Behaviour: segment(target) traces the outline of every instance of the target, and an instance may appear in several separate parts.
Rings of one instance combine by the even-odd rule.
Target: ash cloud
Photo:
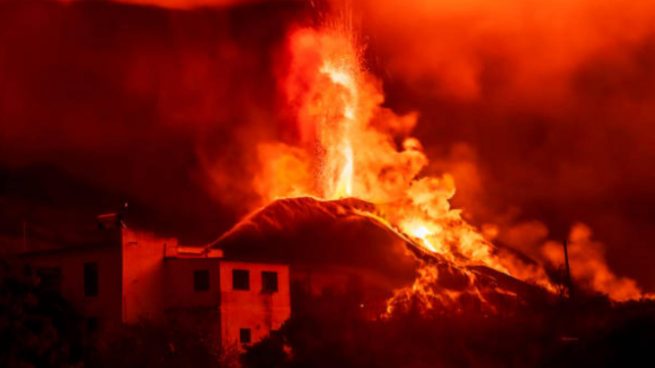
[[[229,7],[201,2],[199,6],[168,6],[162,2],[1,2],[0,6],[0,164],[4,234],[19,235],[22,218],[45,226],[54,213],[94,214],[124,200],[144,209],[147,226],[195,241],[212,239],[258,201],[251,185],[258,156],[257,142],[285,139],[285,110],[278,97],[277,79],[284,58],[278,52],[288,30],[296,24],[315,21],[312,6],[296,1],[259,2]],[[649,267],[655,262],[654,239],[655,175],[650,167],[655,160],[655,89],[655,7],[646,1],[600,4],[589,1],[528,2],[513,0],[498,2],[408,0],[399,8],[394,1],[364,1],[353,4],[354,18],[359,20],[366,45],[367,66],[383,80],[387,106],[400,113],[418,111],[419,121],[414,133],[424,144],[433,172],[452,172],[459,188],[454,203],[478,224],[496,223],[502,231],[498,239],[523,239],[537,247],[546,239],[565,240],[573,223],[582,222],[593,228],[594,239],[605,244],[607,260],[618,274],[636,278],[646,289],[655,289],[655,277]],[[539,253],[521,242],[526,253]]]
[[[363,1],[356,6],[368,43],[369,65],[384,78],[387,105],[399,111],[418,110],[420,117],[415,133],[425,145],[434,171],[452,170],[458,185],[455,205],[462,207],[475,222],[500,224],[501,238],[516,237],[516,226],[537,221],[542,224],[526,226],[521,230],[534,229],[535,235],[521,235],[528,240],[543,237],[564,241],[574,223],[584,222],[593,229],[595,238],[605,244],[609,266],[620,274],[634,277],[651,290],[655,285],[655,277],[650,268],[655,256],[652,246],[655,196],[655,176],[650,168],[655,159],[654,103],[655,61],[655,4],[645,1],[599,3],[585,0],[544,2],[528,1],[429,1],[411,0],[399,7],[392,1]],[[535,248],[526,250],[530,253],[538,252],[541,243],[534,241]]]

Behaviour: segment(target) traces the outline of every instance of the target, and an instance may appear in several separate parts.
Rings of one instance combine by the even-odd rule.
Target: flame
[[[353,166],[353,153],[352,148],[349,141],[346,140],[343,147],[341,151],[344,162],[340,173],[337,181],[336,188],[334,192],[333,197],[338,198],[352,196]]]
[[[451,208],[450,200],[455,193],[455,184],[451,175],[433,176],[420,176],[429,163],[418,140],[408,135],[416,121],[416,114],[411,113],[402,117],[382,107],[383,99],[379,81],[363,68],[353,35],[346,30],[335,28],[314,29],[306,28],[297,30],[289,36],[290,68],[283,84],[289,103],[294,109],[299,140],[293,147],[265,144],[266,148],[279,147],[277,151],[267,153],[262,171],[270,174],[257,178],[259,192],[267,200],[288,196],[307,195],[327,199],[335,199],[352,196],[374,203],[383,219],[397,231],[413,239],[425,252],[439,255],[459,265],[484,265],[505,273],[518,262],[504,262],[494,252],[493,246],[471,225],[462,219],[460,210]],[[425,286],[439,274],[426,265],[410,290],[415,293],[436,289]],[[528,274],[547,286],[545,273],[535,271]],[[279,182],[288,179],[304,181],[287,184]],[[288,193],[280,192],[280,188],[289,188]],[[307,156],[312,158],[303,161],[297,158]],[[313,161],[314,165],[305,165],[306,161]],[[293,157],[284,158],[293,151]],[[280,168],[288,172],[279,174]],[[399,148],[396,141],[402,142]]]
[[[325,160],[327,179],[326,197],[332,199],[353,196],[354,161],[351,137],[353,126],[357,121],[358,88],[355,80],[354,69],[355,65],[351,65],[352,59],[348,57],[337,60],[326,60],[320,69],[320,73],[328,76],[337,91],[337,103],[342,106],[341,115],[336,117],[333,123],[337,133],[335,139],[337,144],[333,147],[325,147],[328,155]],[[339,174],[333,175],[336,171]]]
[[[257,178],[259,192],[265,200],[288,196],[307,195],[327,199],[356,197],[375,204],[380,216],[397,231],[416,241],[425,253],[436,254],[461,267],[472,288],[466,292],[484,301],[483,293],[472,286],[475,275],[465,270],[467,266],[482,265],[541,286],[552,292],[556,291],[542,267],[523,263],[513,256],[499,252],[481,232],[463,219],[460,210],[452,208],[450,202],[456,191],[453,177],[446,173],[438,176],[424,174],[429,162],[419,141],[409,134],[416,123],[417,114],[413,113],[401,116],[382,106],[384,100],[379,81],[363,68],[352,31],[342,28],[301,28],[289,35],[289,70],[282,84],[290,106],[294,112],[298,140],[289,145],[278,144],[279,150],[270,153],[262,160],[263,172],[275,173],[274,185],[260,185],[271,182],[270,176]],[[408,295],[427,294],[442,301],[456,299],[461,293],[429,287],[440,276],[436,268],[427,265],[421,269],[414,285],[395,294],[389,305],[396,305]],[[273,165],[277,165],[287,172],[281,175]],[[279,183],[287,179],[297,180],[293,183]],[[293,157],[283,158],[293,151]]]
[[[415,238],[420,240],[420,244],[422,244],[429,250],[433,252],[438,252],[438,249],[432,243],[428,237],[435,232],[427,228],[422,222],[415,219],[408,219],[398,225],[406,233]]]

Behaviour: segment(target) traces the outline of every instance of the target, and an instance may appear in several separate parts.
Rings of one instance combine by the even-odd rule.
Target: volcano
[[[311,278],[313,282],[322,283],[319,289],[344,279],[346,284],[356,278],[360,289],[379,298],[387,299],[403,290],[413,290],[412,294],[419,288],[440,300],[447,294],[448,298],[473,295],[485,303],[500,302],[498,297],[502,295],[503,303],[547,298],[549,294],[543,289],[482,265],[458,265],[435,253],[426,252],[424,248],[377,217],[375,205],[359,199],[322,200],[309,197],[297,197],[277,200],[247,216],[209,246],[223,251],[226,258],[250,259],[259,261],[288,263],[291,267],[293,281]],[[431,272],[438,276],[425,280],[425,272]]]

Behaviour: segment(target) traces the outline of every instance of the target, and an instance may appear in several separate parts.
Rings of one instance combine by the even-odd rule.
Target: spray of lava
[[[261,196],[268,201],[278,198],[305,195],[326,199],[356,197],[375,204],[379,216],[397,231],[412,239],[427,253],[436,254],[465,269],[470,266],[482,265],[553,291],[554,287],[542,267],[517,261],[515,257],[498,251],[478,230],[463,219],[460,210],[451,208],[450,200],[455,193],[455,184],[451,175],[430,176],[423,173],[429,163],[420,142],[410,135],[417,118],[416,114],[399,115],[382,106],[384,99],[379,81],[362,67],[361,53],[353,33],[346,27],[329,27],[321,29],[303,28],[290,33],[288,41],[289,66],[282,85],[295,119],[293,130],[297,132],[297,140],[292,144],[273,142],[260,145],[259,149],[262,167],[255,184]],[[429,287],[438,277],[438,270],[426,265],[410,288],[399,291],[389,304],[390,308],[410,294],[422,296],[430,307],[434,300],[453,302],[458,297]],[[481,295],[477,290],[471,290],[472,294]],[[468,273],[471,282],[475,275]]]

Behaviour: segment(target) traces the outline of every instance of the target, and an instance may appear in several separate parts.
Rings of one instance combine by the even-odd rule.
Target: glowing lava
[[[353,151],[351,137],[353,126],[357,120],[358,90],[353,67],[356,65],[349,65],[351,58],[345,57],[338,60],[328,60],[321,66],[320,72],[328,77],[337,89],[338,106],[342,106],[341,115],[336,117],[332,127],[336,133],[336,147],[324,147],[328,155],[324,161],[326,172],[327,185],[325,194],[326,198],[340,198],[353,196],[354,164]],[[344,65],[338,66],[337,62]]]
[[[281,83],[296,120],[297,141],[287,144],[278,142],[261,144],[262,168],[255,185],[263,199],[267,202],[280,197],[309,196],[325,199],[353,197],[375,204],[376,214],[397,231],[416,241],[426,253],[435,254],[465,269],[469,266],[482,265],[540,286],[550,291],[556,291],[542,267],[524,263],[511,254],[499,252],[476,228],[462,219],[460,210],[451,208],[450,200],[455,193],[455,183],[450,175],[435,176],[423,175],[428,160],[419,141],[409,135],[416,123],[417,114],[399,115],[382,106],[384,99],[379,81],[363,68],[353,34],[341,28],[304,28],[292,32],[289,37],[289,70]],[[440,292],[426,285],[438,277],[438,272],[427,264],[409,290],[414,293],[430,293],[434,296]],[[459,297],[442,294],[437,299],[444,300]],[[470,290],[482,299],[478,290]],[[406,295],[407,289],[397,295]]]
[[[343,29],[334,28],[316,29],[305,28],[294,31],[289,38],[290,65],[288,73],[282,84],[290,106],[294,111],[299,139],[294,144],[268,143],[263,145],[261,150],[266,152],[256,186],[265,200],[303,195],[326,199],[353,197],[375,204],[377,216],[394,229],[412,239],[427,253],[435,254],[460,266],[483,265],[508,274],[519,262],[505,262],[495,253],[492,245],[472,226],[463,220],[459,210],[452,209],[449,201],[455,193],[455,185],[451,176],[445,173],[442,177],[420,175],[429,162],[419,141],[409,135],[416,122],[416,114],[399,115],[381,106],[384,100],[379,81],[362,67],[359,50],[351,33]],[[430,290],[435,296],[439,292],[422,284],[431,282],[439,273],[427,264],[410,290],[417,292]],[[523,278],[552,288],[542,268],[532,268],[530,272],[520,271]],[[440,300],[450,299],[454,295],[438,295]]]

